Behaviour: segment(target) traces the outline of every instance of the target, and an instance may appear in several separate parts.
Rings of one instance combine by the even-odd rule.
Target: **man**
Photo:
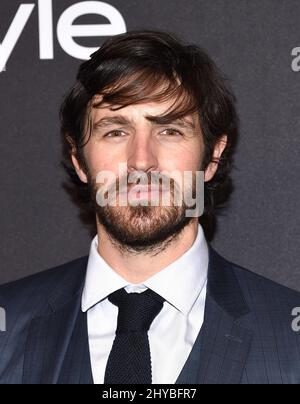
[[[210,245],[207,234],[213,226],[216,208],[226,199],[230,182],[229,176],[237,134],[237,120],[233,96],[215,65],[201,49],[183,43],[167,33],[147,31],[129,33],[111,38],[80,68],[76,82],[61,107],[62,132],[66,154],[70,163],[67,167],[77,186],[85,210],[92,208],[96,218],[97,234],[92,243],[89,255],[41,274],[0,287],[0,306],[6,309],[7,331],[0,334],[0,383],[134,384],[143,383],[190,384],[221,383],[225,384],[300,383],[300,335],[293,331],[291,310],[300,305],[299,294],[256,275],[224,259]],[[196,205],[198,215],[188,215],[188,191],[199,196],[199,171],[204,176],[204,213]],[[183,184],[180,180],[186,172],[193,173],[191,181]],[[147,180],[137,193],[138,174]],[[102,173],[115,174],[103,182]],[[163,180],[169,179],[171,185],[168,190]],[[179,194],[182,204],[174,203]],[[170,204],[164,203],[167,194]]]

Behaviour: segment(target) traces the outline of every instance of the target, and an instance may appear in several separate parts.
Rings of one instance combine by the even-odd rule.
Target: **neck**
[[[113,243],[102,225],[97,223],[99,241],[98,251],[101,256],[108,264],[112,268],[129,283],[136,284],[142,283],[174,262],[182,256],[187,251],[191,248],[197,238],[198,230],[198,220],[193,220],[184,228],[179,237],[174,239],[171,243],[167,244],[166,248],[155,256],[141,253],[137,254],[124,253]]]

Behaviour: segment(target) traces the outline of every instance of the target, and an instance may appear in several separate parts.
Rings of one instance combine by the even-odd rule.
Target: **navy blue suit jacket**
[[[190,355],[178,379],[176,384],[300,384],[300,334],[292,330],[292,310],[296,307],[300,307],[300,294],[256,275],[224,259],[209,245],[209,275],[204,324]],[[0,286],[0,307],[5,308],[7,316],[7,332],[0,332],[0,384],[93,384],[90,361],[87,330],[87,316],[81,312],[81,298],[87,266],[87,256],[70,263],[10,284]]]

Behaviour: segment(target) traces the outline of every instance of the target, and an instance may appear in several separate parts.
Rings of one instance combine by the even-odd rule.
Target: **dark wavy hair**
[[[228,139],[226,148],[218,162],[217,171],[213,179],[205,184],[205,207],[203,216],[198,219],[203,226],[207,237],[211,240],[216,227],[216,210],[223,208],[225,203],[233,189],[230,173],[233,163],[234,150],[236,145],[238,120],[235,107],[235,98],[225,79],[207,53],[197,46],[185,43],[169,33],[154,31],[135,31],[116,36],[106,41],[102,47],[80,66],[76,82],[64,99],[60,110],[61,130],[64,149],[64,159],[63,164],[70,177],[72,186],[65,183],[65,187],[82,209],[81,218],[86,221],[95,219],[89,186],[80,181],[71,162],[71,154],[75,154],[83,168],[86,167],[82,150],[89,140],[92,130],[92,109],[100,107],[102,103],[108,103],[114,111],[133,104],[150,101],[176,100],[164,116],[166,123],[193,113],[198,113],[204,140],[205,150],[202,170],[204,170],[213,159],[214,146],[225,133]],[[102,102],[97,101],[97,95],[102,95]]]

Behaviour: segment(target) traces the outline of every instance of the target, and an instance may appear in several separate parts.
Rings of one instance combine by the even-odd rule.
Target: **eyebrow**
[[[183,118],[175,119],[176,120],[166,118],[165,116],[144,116],[150,122],[151,122],[153,126],[175,124],[183,128],[195,129],[194,123],[189,120]],[[104,117],[99,120],[95,122],[94,127],[106,127],[111,125],[134,126],[134,122],[122,115],[115,115],[117,116]]]

